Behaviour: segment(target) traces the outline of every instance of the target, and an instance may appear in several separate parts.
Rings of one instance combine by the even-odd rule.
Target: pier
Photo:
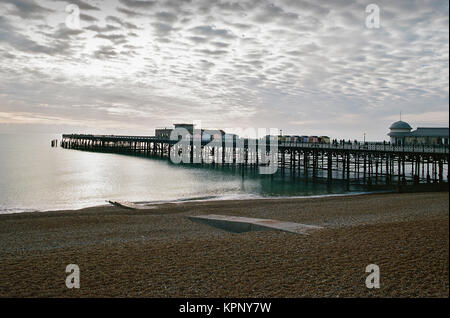
[[[449,150],[448,146],[410,145],[393,145],[389,143],[320,143],[286,142],[278,141],[277,153],[278,159],[278,173],[288,175],[292,178],[303,178],[322,179],[326,181],[341,180],[348,184],[355,183],[371,186],[382,185],[398,186],[428,184],[440,185],[444,184],[448,185],[448,164]],[[149,136],[90,135],[86,134],[64,134],[60,143],[61,147],[69,149],[139,155],[150,157],[158,157],[170,159],[171,151],[181,151],[178,145],[179,141]],[[255,147],[250,146],[254,140],[244,139],[240,144],[244,147],[238,147],[238,140],[234,140],[230,143],[224,140],[220,143],[212,146],[210,141],[202,141],[198,143],[190,142],[187,155],[191,163],[199,165],[230,165],[242,167],[242,176],[246,169],[258,169],[262,164],[262,156],[268,151],[269,140],[266,145],[260,143]]]

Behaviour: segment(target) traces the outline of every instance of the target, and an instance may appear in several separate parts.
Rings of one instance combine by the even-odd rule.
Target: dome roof
[[[409,124],[403,121],[398,121],[394,123],[390,126],[390,129],[404,129],[411,130],[412,128]]]

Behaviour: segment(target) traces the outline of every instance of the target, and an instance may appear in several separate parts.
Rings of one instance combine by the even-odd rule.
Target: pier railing
[[[434,153],[449,154],[449,146],[439,145],[393,145],[388,143],[384,144],[364,144],[358,143],[332,144],[309,143],[297,142],[280,142],[279,146],[283,147],[302,148],[320,149],[341,150],[357,150],[387,152],[397,152],[420,153]]]
[[[286,142],[278,141],[278,147],[291,148],[316,149],[331,150],[341,150],[379,152],[413,153],[426,153],[449,154],[449,145],[395,145],[388,143],[383,144],[363,143],[316,143],[294,142]],[[74,134],[64,134],[62,139],[77,139],[111,141],[111,142],[118,141],[147,142],[161,142],[176,143],[179,141],[166,139],[161,139],[154,136],[141,136],[107,135]],[[208,144],[208,141],[202,141],[202,144]]]

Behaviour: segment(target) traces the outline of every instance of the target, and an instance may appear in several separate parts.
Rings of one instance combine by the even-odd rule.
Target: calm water
[[[180,166],[171,164],[166,160],[137,157],[123,155],[86,152],[50,147],[50,140],[61,139],[61,135],[24,135],[0,134],[0,213],[43,210],[72,209],[105,204],[105,200],[121,200],[137,202],[186,200],[193,199],[216,199],[281,196],[307,196],[345,193],[345,186],[337,184],[330,187],[325,184],[302,180],[294,181],[277,175],[272,179],[268,176],[247,173],[243,180],[239,170],[228,168],[195,168],[188,165]]]

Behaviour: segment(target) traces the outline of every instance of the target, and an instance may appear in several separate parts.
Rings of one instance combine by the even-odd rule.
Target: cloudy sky
[[[369,140],[385,140],[388,126],[403,113],[403,119],[413,126],[448,126],[449,98],[449,9],[447,0],[414,1],[410,0],[271,0],[156,0],[152,1],[122,0],[0,0],[0,132],[14,132],[18,131],[64,133],[76,132],[99,133],[152,134],[155,127],[169,126],[174,122],[202,121],[202,127],[215,128],[262,127],[282,129],[287,134],[328,135],[334,138],[361,139],[365,131]],[[366,7],[373,2],[380,8],[380,28],[368,28]],[[76,13],[65,12],[69,3],[79,7],[80,23],[78,30],[71,19]]]

